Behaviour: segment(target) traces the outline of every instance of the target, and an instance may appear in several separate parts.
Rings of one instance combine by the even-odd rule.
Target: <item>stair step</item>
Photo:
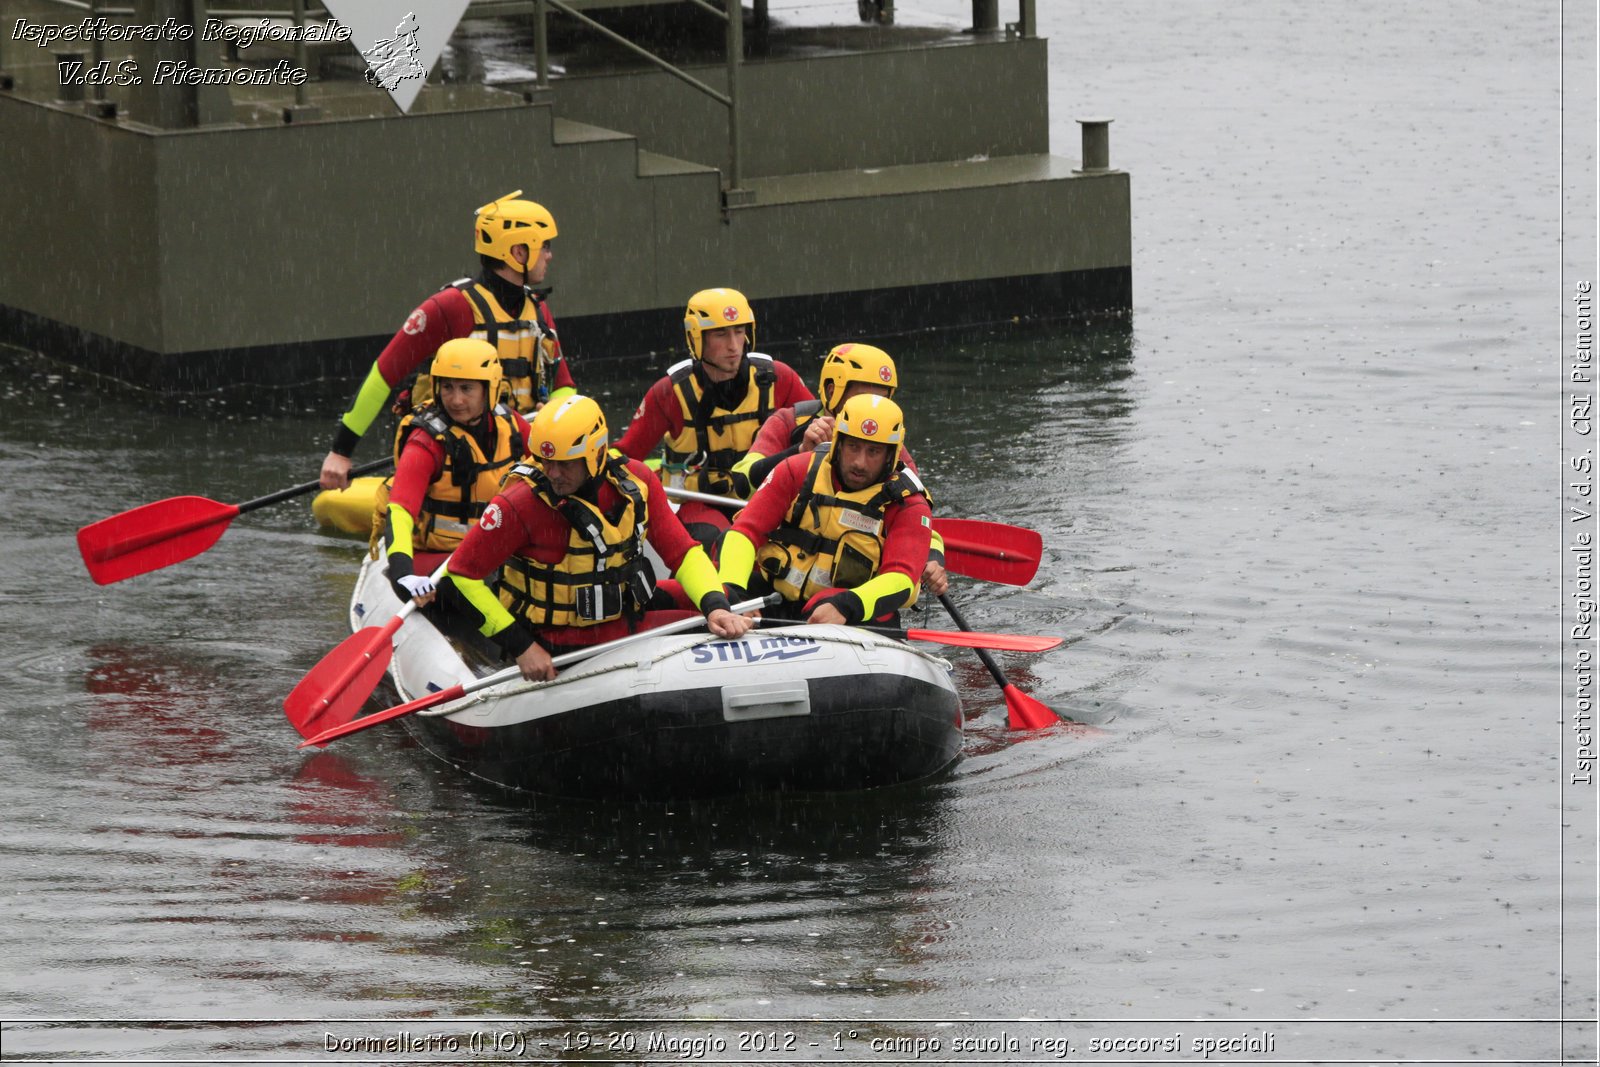
[[[784,175],[745,179],[743,185],[755,192],[755,203],[761,206],[842,199],[849,199],[1051,181],[1078,176],[1071,160],[1047,154],[1024,155],[851,170]]]
[[[584,143],[593,143],[636,140],[635,135],[568,119],[552,116],[552,137],[555,144]]]
[[[638,176],[643,177],[651,177],[706,173],[716,173],[717,168],[678,158],[646,150],[641,148],[638,153]]]

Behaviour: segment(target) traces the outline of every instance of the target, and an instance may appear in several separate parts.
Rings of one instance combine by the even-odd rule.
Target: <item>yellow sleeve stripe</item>
[[[397,552],[414,556],[414,521],[410,513],[398,504],[390,502],[388,506],[388,515],[392,537],[388,550],[390,554]]]
[[[722,584],[747,588],[755,562],[755,549],[753,544],[744,534],[731,529],[724,533],[720,553],[719,577]]]
[[[364,435],[389,399],[392,388],[383,378],[375,361],[367,376],[351,409],[342,416],[342,423],[359,437]]]
[[[686,555],[675,575],[691,601],[698,607],[708,593],[722,591],[717,571],[702,545],[695,545]]]
[[[485,637],[492,637],[512,625],[515,619],[483,580],[467,578],[450,573],[447,566],[446,573],[462,596],[484,617],[478,631]]]
[[[895,598],[892,609],[897,610],[910,602],[909,597],[915,594],[916,584],[898,571],[878,575],[851,590],[860,600],[864,607],[864,619],[870,619],[890,608],[879,608],[879,602],[889,598]]]

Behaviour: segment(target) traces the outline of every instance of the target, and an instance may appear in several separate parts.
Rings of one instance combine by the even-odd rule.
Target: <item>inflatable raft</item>
[[[380,475],[352,478],[349,486],[341,490],[322,490],[312,499],[312,512],[318,523],[325,528],[365,538],[370,534],[379,491],[388,479]]]
[[[424,749],[471,775],[504,788],[568,797],[660,800],[762,791],[837,791],[893,785],[932,776],[955,762],[962,745],[962,712],[946,661],[905,642],[848,627],[798,625],[757,631],[731,642],[702,631],[644,638],[569,666],[551,683],[506,682],[399,719]],[[397,633],[389,674],[402,702],[483,677],[504,666],[482,654],[469,637],[450,638],[415,611]],[[379,559],[364,562],[349,608],[352,629],[381,624],[401,609]]]

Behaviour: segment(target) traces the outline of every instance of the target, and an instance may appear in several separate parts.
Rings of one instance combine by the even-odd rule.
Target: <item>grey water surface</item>
[[[943,511],[1043,530],[1046,562],[1025,590],[959,580],[955,591],[975,627],[1066,636],[1061,651],[1001,658],[1014,684],[1103,733],[1008,733],[1001,694],[974,658],[949,652],[970,719],[966,758],[942,781],[881,794],[639,807],[509,799],[474,787],[385,728],[303,754],[279,707],[284,693],[340,638],[359,542],[318,531],[304,501],[243,516],[199,558],[104,589],[88,582],[72,537],[85,521],[186,492],[236,502],[314,477],[345,382],[305,391],[306,414],[265,413],[227,398],[165,402],[8,355],[0,501],[9,539],[0,626],[8,661],[0,752],[0,1013],[6,1058],[374,1060],[387,1036],[439,1040],[382,1062],[530,1057],[658,1062],[709,1033],[707,1061],[1200,1060],[1195,1039],[1222,1041],[1210,1062],[1594,1062],[1594,1013],[1593,962],[1570,958],[1563,923],[1593,930],[1592,885],[1562,888],[1561,849],[1595,850],[1582,822],[1564,840],[1562,806],[1594,803],[1564,791],[1558,624],[1560,348],[1559,11],[1550,4],[1038,4],[1050,43],[1053,148],[1077,156],[1075,115],[1112,115],[1112,162],[1133,172],[1136,309],[1130,321],[881,338],[900,363],[914,450]],[[619,426],[667,361],[576,367]],[[966,0],[901,2],[901,18],[963,18]],[[813,380],[819,351],[776,348]]]

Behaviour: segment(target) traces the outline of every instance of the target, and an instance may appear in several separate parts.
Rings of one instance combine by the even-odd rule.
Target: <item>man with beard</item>
[[[831,443],[811,453],[792,456],[777,466],[743,509],[723,540],[719,576],[734,598],[778,591],[785,602],[769,614],[816,623],[861,623],[868,620],[895,622],[899,610],[914,604],[930,549],[931,513],[926,493],[917,475],[904,465],[905,421],[898,404],[885,397],[862,393],[845,402],[837,413]]]
[[[446,576],[478,616],[478,629],[519,665],[523,677],[535,681],[555,678],[552,654],[605,642],[679,617],[686,606],[700,611],[717,637],[737,638],[750,630],[753,620],[733,613],[705,549],[690,536],[671,509],[657,477],[642,463],[609,451],[606,421],[596,401],[582,395],[543,408],[530,423],[529,462],[514,467],[503,487],[451,557]],[[657,584],[643,546],[648,542],[677,578]],[[501,572],[498,597],[485,582],[497,569]]]
[[[640,460],[664,444],[663,472],[669,483],[698,492],[747,499],[753,487],[745,476],[734,472],[735,464],[744,457],[762,424],[775,411],[813,398],[793,369],[765,354],[748,351],[754,346],[755,316],[743,293],[726,287],[697,291],[687,302],[684,319],[685,340],[691,357],[675,365],[650,388],[617,447],[626,455]],[[683,504],[678,515],[696,538],[711,549],[730,524],[730,511],[692,500]]]

